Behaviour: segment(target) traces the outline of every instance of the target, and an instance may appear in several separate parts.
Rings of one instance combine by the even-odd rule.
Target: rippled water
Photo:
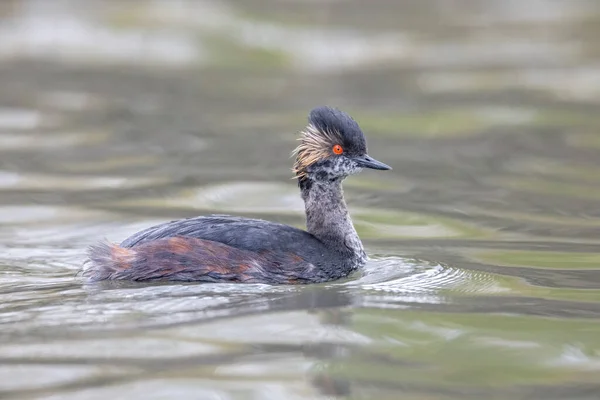
[[[497,1],[487,0],[369,1],[85,1],[5,1],[0,4],[0,388],[1,398],[82,399],[326,399],[596,399],[600,394],[600,120],[597,115],[600,104],[600,5],[594,1]],[[364,270],[339,282],[301,287],[255,285],[86,283],[77,276],[87,246],[105,237],[117,242],[138,230],[166,220],[214,212],[248,215],[303,226],[302,204],[291,176],[289,154],[310,107],[330,103],[350,112],[368,134],[370,154],[394,167],[391,173],[362,172],[344,185],[354,220],[372,258]]]

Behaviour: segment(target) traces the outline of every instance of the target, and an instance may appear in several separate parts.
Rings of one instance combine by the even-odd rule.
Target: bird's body
[[[133,280],[137,281],[162,280],[210,282],[234,282],[284,284],[323,282],[345,277],[357,269],[366,259],[365,251],[352,223],[343,197],[342,182],[345,177],[364,168],[391,169],[366,155],[366,143],[359,127],[346,113],[327,107],[320,107],[312,111],[309,118],[309,126],[302,136],[294,168],[305,205],[307,222],[307,231],[290,226],[263,220],[222,215],[206,216],[174,221],[158,225],[134,234],[119,245],[104,242],[90,247],[88,268],[83,273],[92,280]]]
[[[359,260],[346,257],[341,253],[329,251],[323,243],[306,231],[289,226],[268,221],[224,215],[214,215],[174,221],[152,227],[135,234],[121,243],[119,247],[105,243],[99,244],[92,259],[96,264],[107,265],[113,263],[113,268],[102,268],[103,276],[96,276],[94,280],[109,279],[146,280],[167,279],[184,281],[268,283],[276,284],[326,281],[343,277],[356,268]],[[114,264],[115,259],[122,260]]]

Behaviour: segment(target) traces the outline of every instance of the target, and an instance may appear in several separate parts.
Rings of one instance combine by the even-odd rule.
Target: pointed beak
[[[389,170],[393,169],[389,166],[379,161],[378,161],[367,155],[357,157],[353,159],[358,165],[364,168],[368,168],[378,170]]]

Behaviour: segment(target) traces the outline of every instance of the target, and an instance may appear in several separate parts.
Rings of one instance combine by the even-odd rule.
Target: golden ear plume
[[[307,168],[311,165],[332,155],[332,146],[336,144],[340,144],[340,137],[336,132],[330,131],[322,131],[310,123],[301,133],[299,138],[300,144],[292,153],[296,158],[292,171],[294,172],[295,178],[304,179],[307,174]]]

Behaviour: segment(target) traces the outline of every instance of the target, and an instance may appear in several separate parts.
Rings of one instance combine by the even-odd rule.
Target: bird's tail
[[[116,244],[111,243],[107,241],[103,241],[88,247],[88,258],[84,265],[82,275],[92,281],[96,281],[116,279],[122,279],[122,275],[127,275],[127,272],[131,267],[136,258],[136,251],[129,248],[124,248]]]

